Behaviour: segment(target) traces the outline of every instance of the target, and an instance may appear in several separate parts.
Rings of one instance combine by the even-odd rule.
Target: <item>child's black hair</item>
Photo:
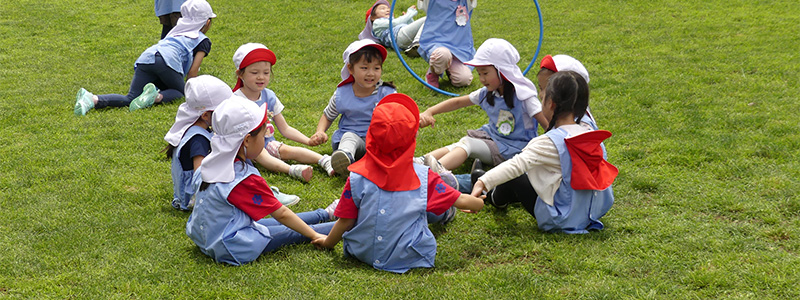
[[[384,60],[382,56],[380,51],[374,47],[368,46],[370,47],[363,47],[349,56],[349,64],[353,65],[357,63],[363,59],[365,59],[367,63],[371,63],[377,59],[382,66]]]
[[[556,120],[559,116],[568,113],[572,113],[578,122],[584,115],[588,106],[589,96],[589,92],[588,85],[582,76],[572,71],[565,71],[561,72],[557,72],[549,79],[546,90],[546,98],[554,102],[556,106],[547,131],[551,130],[555,126]]]
[[[504,101],[506,105],[509,109],[513,109],[514,107],[515,86],[510,81],[503,79],[502,75],[500,77],[503,87],[503,95]],[[492,106],[494,106],[494,98],[491,92],[487,92],[484,100]]]
[[[263,129],[264,130],[266,129],[264,125],[267,123],[265,123],[260,125],[260,126],[248,133],[248,135],[253,136],[255,135]],[[210,185],[210,183],[203,181],[200,186],[199,191],[203,191],[207,189]],[[241,157],[237,155],[236,157],[240,159],[242,163],[242,167],[244,167],[246,162],[245,163],[246,159],[245,157]]]

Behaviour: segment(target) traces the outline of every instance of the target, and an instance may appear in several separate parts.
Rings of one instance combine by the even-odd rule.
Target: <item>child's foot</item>
[[[143,91],[139,96],[132,100],[133,101],[129,104],[129,108],[130,112],[143,108],[151,107],[154,103],[158,94],[158,90],[153,83],[149,83],[144,86]]]
[[[458,190],[459,186],[458,181],[454,174],[441,165],[441,164],[434,156],[430,154],[426,154],[423,158],[424,162],[423,164],[427,166],[434,172],[440,175],[440,176],[445,183],[457,190]]]
[[[334,215],[335,210],[338,205],[340,199],[338,198],[337,198],[330,204],[325,208],[325,210],[328,214],[330,218],[331,221],[333,221],[337,219]]]
[[[77,116],[84,116],[88,111],[94,107],[94,103],[93,99],[94,95],[83,88],[81,88],[78,92],[76,97],[76,101],[74,107],[74,114]]]
[[[321,166],[324,168],[329,176],[333,176],[335,172],[332,166],[331,161],[331,156],[330,156],[326,154],[320,159],[319,164]]]
[[[332,153],[331,157],[331,161],[332,167],[337,174],[341,174],[343,176],[349,176],[348,166],[354,162],[354,160],[351,154],[342,150],[337,150]]]
[[[300,197],[298,196],[289,194],[281,193],[277,187],[270,187],[273,192],[273,194],[279,202],[281,202],[284,206],[288,206],[296,204],[300,201]]]
[[[478,179],[485,174],[481,161],[479,159],[475,159],[472,165],[471,172],[470,171],[471,177],[471,184],[474,186]]]
[[[486,197],[484,201],[484,203],[488,203],[495,207],[500,209],[504,209],[508,207],[508,202],[503,201],[499,199],[495,199],[494,194],[495,189],[493,189],[486,193]]]
[[[434,74],[434,73],[429,70],[427,74],[426,75],[426,81],[432,86],[436,88],[439,88],[439,75]]]
[[[409,57],[420,57],[419,52],[418,54],[419,43],[413,43],[409,48],[405,50],[405,54]]]
[[[438,222],[442,225],[446,225],[453,220],[456,214],[456,208],[453,206],[451,206],[445,213],[445,215],[443,219]]]
[[[424,156],[418,156],[420,157],[415,157],[413,158],[413,162],[417,164],[424,165]]]
[[[313,174],[312,171],[312,167],[307,165],[290,165],[289,175],[295,178],[308,182],[311,178]]]

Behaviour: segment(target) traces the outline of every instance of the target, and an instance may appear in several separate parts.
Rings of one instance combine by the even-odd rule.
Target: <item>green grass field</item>
[[[151,1],[41,1],[0,1],[0,298],[246,298],[435,298],[694,299],[717,298],[789,299],[800,298],[800,179],[800,75],[800,5],[795,1],[540,1],[546,30],[541,55],[567,53],[581,60],[591,73],[591,108],[601,127],[615,133],[606,143],[610,161],[621,170],[615,184],[616,204],[604,219],[606,230],[580,236],[540,233],[533,218],[517,205],[503,211],[488,207],[479,214],[460,214],[447,227],[432,226],[439,245],[435,268],[394,275],[342,257],[341,246],[327,253],[307,244],[287,247],[240,268],[219,264],[201,253],[183,232],[188,214],[172,210],[169,163],[160,151],[180,101],[131,113],[124,109],[103,109],[78,118],[71,113],[76,92],[81,86],[94,93],[127,93],[137,55],[159,39],[160,29]],[[244,42],[263,42],[279,56],[271,86],[288,109],[283,114],[291,125],[310,135],[339,78],[342,51],[362,29],[364,12],[373,0],[345,1],[230,0],[210,2],[218,16],[208,34],[214,44],[200,71],[234,84],[232,53]],[[533,56],[539,32],[533,0],[482,0],[474,13],[472,23],[476,46],[489,37],[506,38],[521,52],[523,69]],[[328,177],[317,167],[312,182],[305,184],[283,175],[262,172],[268,183],[304,198],[293,211],[322,208],[339,195],[345,179]],[[481,109],[472,107],[439,116],[436,127],[419,132],[417,155],[452,142],[487,121]],[[391,52],[382,76],[426,108],[448,98],[416,83]],[[443,88],[462,95],[480,87],[477,78],[469,88],[457,89],[443,84]],[[407,60],[419,75],[427,65],[420,59]],[[330,154],[329,143],[312,149]],[[414,1],[399,1],[403,9]]]

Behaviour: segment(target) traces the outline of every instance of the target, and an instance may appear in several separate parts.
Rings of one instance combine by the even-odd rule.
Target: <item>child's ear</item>
[[[347,68],[350,72],[352,74],[354,70],[353,67],[353,65],[352,64],[348,62],[347,64]]]
[[[211,111],[206,111],[201,115],[201,119],[202,118],[208,122],[210,125],[211,119],[212,121],[212,116],[213,112]]]

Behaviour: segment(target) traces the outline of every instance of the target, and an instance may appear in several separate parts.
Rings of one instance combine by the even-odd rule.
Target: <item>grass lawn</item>
[[[81,86],[96,94],[127,92],[137,56],[160,37],[152,1],[44,1],[0,1],[0,298],[566,298],[684,299],[723,298],[792,299],[800,298],[800,195],[800,75],[800,5],[792,1],[548,1],[540,1],[546,27],[542,55],[567,53],[583,61],[591,75],[591,108],[601,127],[615,133],[606,143],[610,161],[621,170],[614,187],[617,202],[604,220],[606,230],[578,236],[540,233],[533,218],[517,205],[501,211],[488,207],[479,214],[459,214],[448,227],[432,226],[439,245],[435,269],[413,270],[404,275],[390,274],[342,256],[341,246],[330,252],[316,250],[309,244],[286,247],[239,268],[219,264],[201,253],[183,232],[188,214],[172,210],[169,163],[160,151],[180,101],[131,113],[124,109],[92,110],[84,118],[72,115],[75,94]],[[211,2],[217,16],[208,34],[214,46],[200,70],[234,85],[233,51],[244,42],[263,42],[279,56],[270,86],[286,106],[284,115],[291,125],[310,136],[339,78],[342,51],[362,29],[364,12],[373,0],[343,1],[228,0]],[[539,32],[533,0],[483,0],[473,14],[475,47],[489,37],[506,38],[521,52],[523,69],[533,57]],[[418,156],[454,141],[486,122],[486,115],[475,106],[437,116],[437,126],[419,131]],[[327,177],[318,166],[310,184],[262,171],[267,182],[304,199],[292,210],[305,211],[325,206],[340,194],[345,179]],[[383,75],[424,109],[448,98],[427,89],[410,76],[391,52]],[[443,89],[462,95],[480,87],[477,76],[470,87],[458,89],[443,83]],[[422,59],[407,59],[412,68],[423,75],[426,65]],[[330,154],[328,143],[311,149]],[[414,1],[404,0],[397,4],[404,9]]]

